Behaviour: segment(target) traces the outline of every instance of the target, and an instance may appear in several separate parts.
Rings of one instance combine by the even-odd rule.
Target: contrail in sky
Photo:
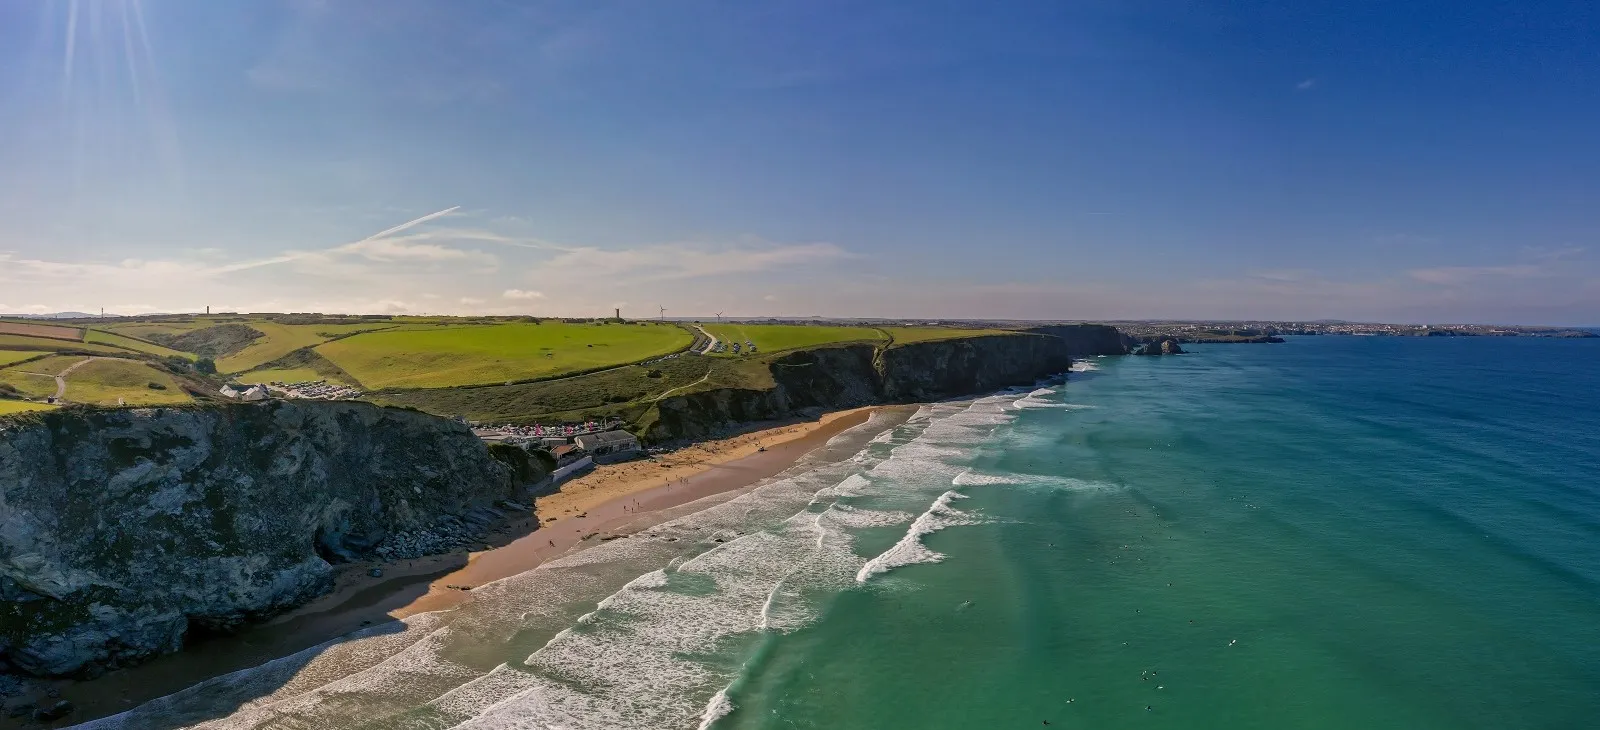
[[[327,251],[338,251],[348,249],[353,246],[397,233],[429,221],[448,215],[458,210],[461,206],[454,206],[447,209],[426,215],[416,219],[390,228],[352,243],[335,247]],[[280,256],[259,260],[226,265],[212,269],[210,273],[228,273],[299,260],[315,254],[314,252],[292,252]]]
[[[360,243],[377,239],[402,231],[423,223],[452,213],[460,208],[460,206],[453,206],[453,207],[421,217],[416,219],[393,227],[355,242]]]

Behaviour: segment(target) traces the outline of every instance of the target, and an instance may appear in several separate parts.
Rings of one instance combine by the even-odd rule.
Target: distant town
[[[1396,324],[1323,321],[1119,321],[1109,322],[1131,337],[1141,340],[1172,337],[1182,342],[1237,342],[1270,341],[1283,336],[1304,335],[1396,336],[1575,337],[1584,338],[1600,336],[1593,331],[1576,328],[1529,326],[1461,324]]]

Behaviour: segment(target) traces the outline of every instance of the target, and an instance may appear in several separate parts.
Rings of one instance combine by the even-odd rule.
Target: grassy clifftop
[[[843,341],[737,357],[683,356],[646,365],[628,366],[580,376],[505,386],[384,391],[368,396],[376,402],[489,422],[545,422],[618,416],[629,422],[634,430],[667,438],[695,430],[688,422],[698,419],[708,423],[781,417],[797,407],[843,407],[853,404],[938,397],[1017,383],[1067,370],[1069,357],[1123,352],[1121,339],[1114,329],[1107,327],[1065,331],[1063,335],[997,330],[971,331],[931,328],[907,338]],[[677,421],[662,427],[663,412],[676,413]]]
[[[52,345],[4,349],[80,359],[105,352],[129,358],[153,358],[130,348],[182,348],[191,355],[216,357],[219,371],[245,382],[325,380],[358,388],[372,402],[488,422],[545,422],[619,416],[644,432],[661,422],[662,409],[704,393],[782,393],[782,401],[766,411],[816,399],[806,394],[838,389],[879,399],[913,398],[922,393],[969,391],[991,381],[982,375],[1025,350],[1031,376],[1043,375],[1054,360],[1040,356],[1042,344],[1062,342],[1068,355],[1117,351],[1123,339],[1113,328],[1073,327],[1027,331],[976,327],[752,322],[567,321],[535,318],[347,317],[316,315],[216,315],[85,322],[31,335]],[[48,375],[17,376],[30,395],[42,398],[54,386]],[[121,394],[127,403],[159,402],[160,388],[148,386],[150,393]],[[893,370],[893,364],[916,361],[919,353],[942,353],[925,367]],[[68,335],[101,332],[100,341],[69,341]],[[97,364],[86,372],[125,370],[121,366]],[[723,346],[699,355],[715,341]]]

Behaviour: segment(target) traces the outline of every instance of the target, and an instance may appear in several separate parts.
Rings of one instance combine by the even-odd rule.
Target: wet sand
[[[876,406],[827,414],[817,421],[781,425],[722,440],[699,443],[652,459],[603,466],[562,484],[558,492],[538,498],[535,511],[546,521],[535,530],[531,516],[521,515],[497,526],[488,551],[449,554],[388,563],[364,563],[339,566],[333,593],[237,634],[189,639],[183,651],[91,680],[46,683],[77,707],[70,716],[53,725],[17,724],[17,720],[0,716],[0,727],[63,727],[120,712],[216,676],[252,667],[384,621],[453,607],[471,599],[470,588],[527,571],[551,559],[670,518],[665,511],[708,496],[743,489],[779,473],[838,433],[867,421]],[[368,577],[368,569],[381,567],[383,577]]]
[[[456,606],[469,595],[459,588],[470,588],[522,573],[572,550],[641,529],[650,521],[641,518],[712,495],[740,489],[782,472],[804,455],[844,430],[865,422],[874,408],[863,408],[824,415],[821,420],[767,429],[724,440],[697,444],[655,459],[600,466],[592,472],[564,483],[559,492],[537,499],[536,510],[546,522],[539,529],[499,549],[472,554],[465,567],[434,580],[427,594],[390,614],[397,618]]]

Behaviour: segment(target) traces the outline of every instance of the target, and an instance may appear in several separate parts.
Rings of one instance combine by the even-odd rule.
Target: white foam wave
[[[923,513],[918,516],[906,533],[895,545],[865,563],[855,575],[856,583],[864,583],[872,577],[898,567],[921,563],[936,563],[946,559],[944,555],[929,549],[922,543],[922,538],[926,535],[951,526],[971,524],[977,524],[980,520],[951,506],[952,500],[967,498],[956,491],[946,491]]]
[[[824,501],[845,497],[857,495],[861,493],[863,489],[870,487],[871,483],[866,477],[858,474],[852,474],[837,485],[818,491],[813,497],[810,503],[814,504]]]
[[[845,528],[866,528],[891,526],[903,524],[914,519],[912,514],[901,511],[886,511],[861,509],[842,504],[836,504],[820,515]]]
[[[1078,491],[1101,491],[1121,489],[1118,485],[1105,482],[1050,475],[1016,474],[985,474],[968,470],[963,472],[954,479],[952,483],[957,486],[982,486],[1007,485]]]
[[[1075,361],[1070,365],[1069,372],[1088,372],[1095,371],[1099,369],[1098,365],[1085,361]]]
[[[1044,400],[1040,398],[1027,397],[1013,401],[1012,406],[1019,409],[1050,409],[1083,410],[1095,409],[1095,406],[1083,404],[1076,404]]]
[[[709,730],[715,722],[730,713],[734,708],[727,694],[726,687],[711,698],[706,707],[697,730]]]
[[[945,491],[977,448],[1012,417],[1004,409],[1017,395],[924,405],[906,422],[882,433],[848,460],[835,464],[806,463],[749,491],[707,498],[627,540],[609,541],[475,590],[473,601],[449,612],[410,619],[407,631],[365,640],[336,642],[275,669],[248,670],[233,681],[197,688],[183,701],[122,715],[103,730],[150,730],[187,725],[217,730],[240,730],[266,726],[336,728],[371,725],[402,728],[645,728],[709,726],[732,709],[735,668],[721,661],[706,661],[760,631],[791,631],[813,621],[820,607],[815,599],[856,585],[858,578],[914,562],[943,559],[921,545],[922,536],[947,526],[981,521],[950,506],[961,495]],[[909,522],[904,548],[867,561],[855,554],[851,530]],[[241,708],[230,717],[206,720],[221,702]],[[913,519],[912,513],[936,494],[935,504]]]

